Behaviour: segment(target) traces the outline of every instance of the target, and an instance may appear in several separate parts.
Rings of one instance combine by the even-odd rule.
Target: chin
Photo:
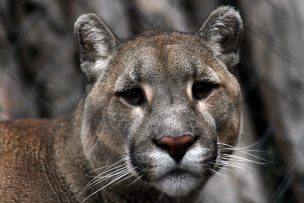
[[[171,174],[152,182],[152,184],[155,188],[168,195],[174,197],[179,197],[187,195],[199,185],[198,177],[194,176],[190,174],[181,174],[177,175],[175,174]]]

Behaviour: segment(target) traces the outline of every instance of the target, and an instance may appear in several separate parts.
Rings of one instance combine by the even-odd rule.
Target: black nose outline
[[[189,148],[194,144],[197,139],[198,138],[191,136],[193,135],[181,135],[183,136],[176,137],[164,136],[159,139],[155,141],[156,146],[163,150],[167,151],[170,156],[178,163],[180,162]]]

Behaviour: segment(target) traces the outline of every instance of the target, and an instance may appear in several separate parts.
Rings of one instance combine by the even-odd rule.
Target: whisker
[[[241,150],[247,152],[252,152],[263,153],[267,153],[267,151],[263,150],[249,149],[245,149],[247,150]]]
[[[93,186],[99,183],[116,175],[124,171],[125,169],[126,171],[126,166],[120,166],[120,168],[115,167],[117,168],[117,169],[113,171],[113,170],[106,171],[110,173],[106,174],[105,173],[107,172],[103,172],[102,174],[100,174],[90,181],[85,187],[82,191],[81,193],[83,194],[84,192]],[[103,175],[105,176],[102,176]]]
[[[98,137],[97,139],[91,150],[90,149],[89,154],[91,154],[94,149],[97,145],[99,141]]]
[[[121,159],[113,163],[113,164],[109,166],[105,166],[92,170],[89,174],[103,169],[106,168],[106,170],[111,167],[123,161],[129,160],[131,158],[125,157]]]
[[[94,177],[88,184],[89,184],[99,178],[107,173],[109,173],[106,175],[111,175],[111,174],[116,172],[124,168],[126,166],[123,164],[119,166],[117,166],[117,167],[106,170],[103,172]]]
[[[124,172],[128,170],[127,169],[126,167],[119,169],[108,174],[103,175],[105,176],[98,177],[98,180],[106,180],[114,176],[116,176],[116,175]]]
[[[138,177],[133,181],[126,186],[130,186],[136,182],[144,176],[142,175]]]
[[[123,178],[117,182],[112,185],[113,186],[117,184],[130,178],[136,175],[128,173],[127,175],[129,175],[127,177]]]
[[[264,161],[268,163],[270,163],[272,162],[268,160],[258,156],[250,153],[246,151],[242,152],[244,151],[239,151],[242,153],[257,159]]]
[[[238,168],[244,170],[246,168],[254,171],[255,173],[256,171],[256,169],[252,167],[245,164],[239,163],[222,163],[222,166],[228,166]]]
[[[230,161],[225,160],[221,160],[219,163],[211,162],[211,161],[208,163],[213,164],[218,164],[221,169],[223,169],[225,167],[230,166],[232,169],[232,167],[237,168],[244,170],[246,168],[252,170],[253,172],[257,172],[258,171],[254,168],[250,166],[245,164],[246,163],[233,162],[233,159],[228,160]],[[240,160],[235,160],[238,161]]]
[[[129,174],[127,173],[123,173],[125,174],[121,175],[113,180],[109,182],[109,183],[102,187],[97,190],[91,194],[86,198],[82,201],[84,202],[94,195],[110,185],[116,181]]]
[[[95,194],[101,190],[101,189],[97,191],[96,191],[87,197],[83,202],[85,201]],[[93,185],[92,186],[99,184],[105,181],[106,179],[102,180],[99,180]],[[120,178],[123,173],[123,175],[127,174],[123,171],[124,172],[117,173],[116,176],[118,176],[118,174]],[[111,180],[110,184],[112,182]]]
[[[218,174],[226,178],[226,176],[224,174],[214,170],[211,168],[208,169],[215,174]]]
[[[270,161],[260,157],[256,155],[251,154],[251,153],[240,151],[242,153],[257,159],[260,160],[264,161],[268,164],[269,163],[274,163]]]
[[[227,146],[233,149],[239,150],[252,148],[253,147],[264,141],[265,138],[263,138],[250,145],[246,147],[235,147],[231,145],[224,143],[218,142],[219,145],[222,145]]]
[[[222,166],[220,170],[225,170],[231,172],[233,172],[233,169],[226,167],[228,166],[223,166],[223,168]]]
[[[95,181],[95,182],[91,184],[89,188],[86,190],[88,190],[93,187],[104,182],[105,181],[113,177],[117,177],[115,176],[123,174],[126,172],[120,172],[108,178],[104,179],[99,179]]]
[[[113,168],[109,168],[109,169],[102,172],[96,176],[96,178],[101,176],[109,172],[121,169],[121,168],[125,168],[127,166],[124,164],[122,164]]]
[[[231,150],[235,150],[233,151],[242,150],[246,150],[251,148],[252,147],[254,146],[252,145],[245,147],[237,147],[224,143],[218,143],[218,145],[222,145],[227,147],[229,147],[224,149]]]
[[[248,152],[262,153],[266,153],[268,152],[264,150],[250,149],[234,148],[228,147],[230,148],[224,148],[222,147],[217,150],[222,151],[233,151]]]
[[[104,176],[102,176],[98,175],[96,180],[90,183],[84,190],[87,190],[95,185],[99,184],[109,179],[114,177],[114,179],[99,189],[94,192],[85,199],[84,201],[91,197],[98,192],[110,186],[111,186],[115,185],[132,177],[135,176],[134,174],[130,173],[126,165],[122,167],[120,166],[114,167],[117,169],[113,171],[112,170],[114,169],[107,170],[112,172],[104,174]],[[131,170],[137,169],[136,168],[136,167],[131,168]],[[138,180],[137,178],[135,181]]]
[[[268,163],[256,161],[246,158],[235,155],[226,155],[226,154],[222,157],[227,159],[229,160],[231,158],[235,160],[241,160],[247,162],[253,163],[261,165],[264,165]]]

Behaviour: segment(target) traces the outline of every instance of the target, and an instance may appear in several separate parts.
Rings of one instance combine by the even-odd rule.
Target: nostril
[[[161,149],[169,152],[172,150],[174,143],[173,145],[173,140],[172,140],[173,138],[166,136],[161,138],[157,140],[155,140],[155,142],[156,146]]]
[[[167,144],[162,143],[158,142],[157,141],[157,145],[158,147],[167,151],[170,151],[171,149],[169,145]]]
[[[177,139],[178,144],[182,145],[185,147],[183,148],[187,148],[189,147],[193,144],[194,140],[194,137],[190,135],[185,135],[181,137],[182,138]]]
[[[167,151],[173,159],[174,159],[178,162],[181,160],[188,149],[188,148],[192,146],[196,139],[193,136],[189,135],[183,135],[183,136],[175,138],[167,136],[165,136],[155,141],[156,145],[160,148]]]

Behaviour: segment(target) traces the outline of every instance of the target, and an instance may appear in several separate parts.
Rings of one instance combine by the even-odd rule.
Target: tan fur
[[[75,25],[75,36],[80,56],[81,68],[86,75],[89,83],[86,94],[73,114],[51,120],[26,120],[6,121],[0,123],[0,202],[174,202],[195,202],[199,194],[196,190],[201,190],[211,174],[209,167],[217,171],[220,167],[219,163],[212,163],[221,159],[220,142],[234,146],[237,142],[240,131],[241,97],[239,84],[229,70],[238,62],[239,39],[242,32],[242,22],[237,11],[228,7],[221,7],[212,14],[195,35],[176,32],[169,33],[159,32],[147,32],[127,42],[120,42],[103,21],[93,14],[88,14],[79,18]],[[178,139],[186,134],[196,139],[179,160],[156,142],[167,135],[172,139]],[[202,81],[216,84],[209,95],[202,99],[195,98],[192,86]],[[131,88],[141,89],[145,97],[142,103],[137,105],[131,103],[122,95]],[[123,167],[121,171],[115,171],[126,179],[119,179],[117,175],[107,179],[102,173],[107,170],[104,165],[114,170],[114,166]],[[102,177],[106,179],[85,190],[86,186],[93,180],[92,176]],[[109,176],[109,172],[104,173]]]

